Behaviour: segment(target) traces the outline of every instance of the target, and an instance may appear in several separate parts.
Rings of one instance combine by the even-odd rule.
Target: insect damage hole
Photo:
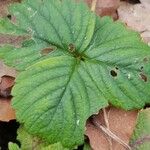
[[[114,68],[117,70],[119,70],[119,68],[117,67]]]
[[[10,21],[12,18],[13,17],[9,14],[8,13],[7,17]]]
[[[81,59],[82,61],[86,61],[85,60],[82,56]]]
[[[115,70],[111,70],[110,73],[112,77],[116,77],[117,76],[117,72]]]
[[[145,68],[142,66],[139,68],[142,70]]]
[[[145,82],[147,82],[148,79],[146,75],[142,73],[140,73],[140,78]]]

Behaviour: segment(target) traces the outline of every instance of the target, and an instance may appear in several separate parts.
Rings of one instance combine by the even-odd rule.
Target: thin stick
[[[97,1],[98,0],[93,0],[92,3],[91,7],[91,11],[95,12]]]
[[[114,140],[122,145],[128,150],[132,150],[130,146],[127,144],[121,139],[112,132],[107,128],[101,125],[96,121],[95,120],[93,117],[93,124],[100,129],[106,134]]]
[[[108,118],[108,116],[106,112],[106,108],[101,109],[103,110],[104,119],[107,129],[110,130]],[[109,145],[109,149],[112,150],[112,141],[111,137],[106,138],[108,139]]]
[[[106,110],[105,108],[101,109],[103,110],[104,118],[105,124],[106,122],[106,126],[109,130],[109,123],[107,115]]]

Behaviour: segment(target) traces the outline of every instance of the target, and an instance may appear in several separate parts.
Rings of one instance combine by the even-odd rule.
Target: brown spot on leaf
[[[143,60],[144,62],[148,62],[148,58],[146,56]]]
[[[47,55],[55,49],[51,47],[49,47],[41,50],[41,54],[44,56]]]
[[[141,79],[145,82],[147,82],[147,80],[148,80],[146,75],[142,73],[140,73],[140,75]]]
[[[71,43],[68,45],[68,50],[71,52],[75,52],[75,45]]]

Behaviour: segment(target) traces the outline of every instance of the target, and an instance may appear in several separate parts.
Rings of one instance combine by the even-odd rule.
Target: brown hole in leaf
[[[13,17],[9,14],[8,13],[7,17],[10,21],[12,18]]]
[[[68,45],[68,50],[71,52],[75,52],[75,45],[71,43]]]
[[[85,60],[82,56],[81,59],[82,61],[86,61]]]
[[[110,72],[111,76],[116,77],[117,76],[117,72],[115,70],[111,70]]]
[[[145,68],[143,66],[140,67],[141,71]]]
[[[49,54],[50,52],[54,50],[54,48],[49,47],[41,50],[41,54],[44,56]]]
[[[146,75],[142,73],[140,73],[140,75],[141,79],[145,82],[147,82],[147,80],[148,80]]]
[[[119,68],[117,67],[114,68],[117,70],[119,70]]]

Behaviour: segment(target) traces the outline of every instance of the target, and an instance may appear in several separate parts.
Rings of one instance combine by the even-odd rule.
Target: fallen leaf
[[[125,23],[128,25],[126,26],[128,26],[134,30],[135,30],[141,33],[141,35],[144,41],[150,43],[150,15],[147,14],[150,14],[150,5],[147,5],[146,0],[145,1],[143,0],[143,1],[141,0],[142,4],[137,4],[133,5],[126,2],[121,2],[121,4],[119,8],[118,7],[118,12],[119,20],[120,20]],[[150,1],[149,2],[150,4]]]
[[[145,7],[150,8],[150,0],[140,0],[140,1]]]
[[[138,111],[126,111],[112,107],[106,109],[107,117],[110,131],[112,132],[126,143],[128,144],[134,128],[136,123],[136,119]],[[110,137],[103,132],[103,131],[99,129],[89,121],[88,120],[86,127],[86,134],[89,138],[91,146],[93,149],[94,150],[109,150],[111,145],[112,150],[124,150],[127,149],[117,142],[111,139],[112,143],[112,145],[109,144]],[[100,111],[100,112],[95,118],[98,123],[103,126],[106,127],[106,124],[104,120],[104,116],[102,111]]]
[[[12,108],[11,106],[11,102],[10,99],[4,99],[0,98],[0,121],[4,121],[8,122],[9,121],[15,119],[15,112]]]
[[[118,8],[120,4],[120,0],[97,0],[96,9],[96,13],[101,16],[110,16],[114,18],[116,20],[118,18],[117,13],[117,8]],[[85,0],[88,5],[91,6],[93,1],[94,0]]]
[[[10,76],[3,76],[1,77],[0,88],[0,96],[4,98],[7,98],[11,96],[11,90],[14,84],[14,82],[15,78]]]
[[[17,71],[5,65],[4,64],[1,60],[0,62],[0,83],[1,81],[1,77],[7,75],[7,76],[16,77],[17,72],[15,72]]]
[[[10,68],[6,66],[1,62],[0,63],[0,120],[3,121],[8,121],[14,119],[15,119],[15,111],[12,109],[10,99],[11,98],[7,99],[6,98],[10,97],[10,95],[11,89],[14,83],[14,79],[15,79],[14,77],[16,76],[16,72],[15,70]],[[2,98],[3,97],[5,98]]]

